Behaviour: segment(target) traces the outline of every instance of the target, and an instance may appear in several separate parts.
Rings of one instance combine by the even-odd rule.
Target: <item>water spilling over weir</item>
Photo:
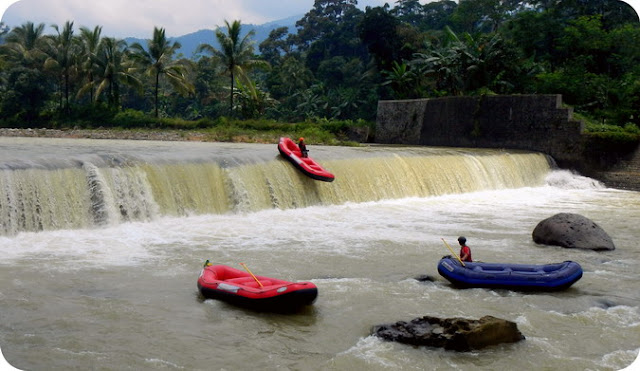
[[[328,183],[311,180],[300,173],[278,155],[276,145],[137,142],[113,141],[52,141],[25,138],[20,148],[28,147],[31,158],[21,157],[18,149],[4,143],[3,149],[7,152],[0,163],[0,235],[12,235],[24,231],[88,228],[131,221],[148,221],[158,217],[252,212],[272,208],[285,209],[413,197],[426,197],[487,190],[541,185],[551,166],[543,154],[484,150],[400,147],[344,148],[314,146],[312,155],[337,177],[335,182]],[[33,157],[33,150],[38,147],[54,153]]]

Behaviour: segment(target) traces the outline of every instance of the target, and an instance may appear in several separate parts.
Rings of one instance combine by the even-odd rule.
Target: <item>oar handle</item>
[[[265,287],[263,285],[258,279],[249,269],[246,265],[245,263],[240,263],[240,264],[253,278],[258,284],[261,288]]]
[[[445,238],[441,238],[445,245],[457,259],[461,264],[464,268],[465,266],[465,265],[463,261],[460,258],[454,251],[451,247],[444,239]]]

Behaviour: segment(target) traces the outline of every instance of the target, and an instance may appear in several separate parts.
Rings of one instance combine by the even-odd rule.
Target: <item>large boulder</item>
[[[469,351],[503,343],[512,343],[525,339],[514,322],[509,321],[491,316],[485,316],[477,320],[461,318],[447,318],[443,319],[429,316],[414,319],[409,322],[401,321],[391,324],[376,325],[372,329],[372,334],[387,340],[413,345],[436,347],[441,347],[448,350],[463,351]]]
[[[612,239],[604,230],[591,220],[581,215],[568,213],[559,213],[538,223],[532,233],[533,242],[540,244],[553,245],[569,248],[591,249],[596,251],[611,250],[615,249]]]

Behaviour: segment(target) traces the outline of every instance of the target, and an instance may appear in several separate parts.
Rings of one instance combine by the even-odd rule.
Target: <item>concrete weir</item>
[[[0,138],[0,235],[15,235],[21,232],[66,229],[84,229],[99,226],[112,226],[127,222],[149,222],[164,216],[178,217],[207,214],[235,214],[250,213],[268,209],[288,209],[417,197],[428,197],[491,190],[542,186],[551,168],[548,157],[540,153],[486,149],[468,149],[388,146],[346,147],[312,146],[311,150],[315,159],[337,176],[335,182],[318,182],[304,175],[278,154],[275,144],[211,143],[35,138]]]

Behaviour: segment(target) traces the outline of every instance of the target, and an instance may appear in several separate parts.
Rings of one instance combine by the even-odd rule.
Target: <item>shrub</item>
[[[113,119],[113,125],[119,127],[126,128],[154,127],[157,123],[157,119],[150,117],[143,113],[143,112],[131,109],[127,109],[115,115]]]
[[[640,141],[640,135],[623,131],[619,126],[620,130],[610,131],[591,132],[585,133],[586,147],[589,152],[601,152],[622,153],[626,153],[634,150]]]
[[[640,135],[640,128],[635,124],[631,123],[627,123],[624,127],[624,131],[628,133]]]

